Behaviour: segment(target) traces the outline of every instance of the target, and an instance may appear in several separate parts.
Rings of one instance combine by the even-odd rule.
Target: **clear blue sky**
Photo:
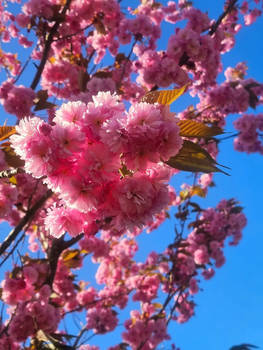
[[[169,327],[173,342],[183,350],[227,350],[233,345],[243,343],[249,343],[257,345],[263,349],[263,281],[262,277],[263,259],[262,249],[263,245],[262,204],[262,157],[258,155],[249,155],[235,152],[232,145],[233,140],[229,139],[220,144],[220,151],[219,162],[232,168],[230,177],[219,173],[215,175],[216,188],[211,189],[206,199],[202,200],[202,207],[214,206],[223,198],[229,199],[233,197],[239,200],[243,207],[248,220],[248,224],[244,231],[244,238],[237,247],[227,247],[225,251],[227,262],[222,268],[217,270],[215,277],[211,280],[202,283],[203,290],[194,298],[197,304],[195,316],[188,322],[182,325],[174,323]],[[234,66],[241,61],[245,61],[249,66],[248,75],[263,83],[262,59],[263,47],[262,35],[263,31],[263,18],[259,18],[253,26],[243,28],[238,36],[235,48],[223,58],[224,66]],[[138,259],[144,259],[149,251],[154,250],[162,251],[171,241],[171,236],[173,232],[173,222],[166,222],[159,230],[149,235],[143,235],[139,238],[142,248],[138,255]],[[222,11],[224,1],[195,0],[193,5],[208,12],[209,16],[217,18]],[[109,334],[108,336],[96,337],[90,342],[95,345],[100,345],[102,349],[115,342],[113,335]],[[179,111],[187,105],[192,103],[190,97],[184,97],[173,105],[174,110]],[[233,131],[232,122],[236,116],[231,116],[225,131]],[[178,191],[181,182],[175,176],[173,183]],[[137,1],[126,1],[121,2],[123,7],[127,4],[133,6]],[[162,347],[166,350],[170,349],[168,343]],[[5,232],[2,225],[2,237]],[[262,107],[255,112],[263,111]],[[167,32],[167,36],[172,33]],[[116,338],[116,342],[121,339]]]

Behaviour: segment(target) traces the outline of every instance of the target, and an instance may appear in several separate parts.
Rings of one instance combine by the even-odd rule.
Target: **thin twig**
[[[56,34],[60,24],[61,24],[64,19],[64,15],[65,15],[70,6],[71,0],[67,0],[67,1],[59,17],[51,29],[47,39],[45,43],[45,46],[43,51],[42,58],[35,76],[32,82],[30,87],[34,90],[37,86],[41,77],[43,71],[45,66],[52,43],[53,43],[55,34]]]
[[[166,323],[168,327],[169,322],[170,322],[173,316],[173,314],[175,310],[178,305],[178,300],[182,294],[183,292],[183,291],[182,289],[179,293],[179,294],[176,301],[175,302],[170,312],[170,315],[168,317]]]
[[[85,27],[79,30],[74,33],[66,35],[65,36],[54,39],[53,42],[54,42],[67,39],[76,35],[84,31],[89,28],[92,24],[90,24]]]
[[[88,331],[86,324],[80,331],[79,334],[78,334],[76,339],[73,345],[73,348],[77,348],[79,342],[81,338],[86,331]]]
[[[225,17],[234,9],[236,4],[238,0],[230,0],[230,1],[224,12],[223,12],[217,20],[212,26],[208,34],[212,36],[216,31],[217,29],[220,25]]]
[[[27,58],[27,59],[23,67],[20,72],[16,78],[14,82],[14,84],[17,83],[17,82],[26,68],[32,58],[31,55]]]
[[[219,140],[217,141],[221,141],[229,139],[236,137],[240,135],[240,132],[236,133],[234,133],[225,137],[217,139]]]
[[[17,240],[15,244],[10,251],[11,252],[8,252],[7,256],[1,261],[0,266],[1,267],[5,262],[13,253],[19,244],[25,237],[25,233],[24,232],[18,240]]]
[[[33,218],[37,211],[41,208],[48,198],[52,196],[52,191],[48,190],[46,193],[39,201],[37,201],[31,209],[27,211],[26,215],[22,218],[18,225],[11,231],[0,247],[0,256],[4,253],[16,238],[18,235],[23,229],[26,224]]]

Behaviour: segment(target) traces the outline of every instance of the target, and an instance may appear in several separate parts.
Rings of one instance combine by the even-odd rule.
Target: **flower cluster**
[[[242,212],[242,208],[232,199],[230,200],[223,200],[218,204],[216,208],[209,208],[203,211],[196,221],[190,224],[194,229],[187,237],[168,249],[166,253],[169,257],[169,260],[173,262],[171,272],[171,283],[167,283],[166,287],[167,291],[171,289],[171,284],[175,291],[179,292],[176,298],[178,316],[176,318],[178,322],[185,322],[194,314],[194,303],[188,298],[192,295],[198,293],[198,276],[200,270],[204,279],[209,279],[215,274],[214,267],[219,268],[225,263],[225,258],[223,252],[223,248],[225,245],[225,241],[231,238],[230,245],[237,245],[242,236],[242,230],[246,224],[246,218]],[[186,284],[190,290],[184,291]]]
[[[177,154],[182,144],[182,140],[179,134],[179,128],[173,115],[166,109],[156,104],[136,103],[125,113],[123,103],[119,102],[116,95],[112,95],[108,92],[101,92],[93,98],[93,102],[88,103],[74,102],[63,104],[56,114],[51,125],[38,118],[23,119],[16,128],[18,134],[11,137],[11,143],[16,152],[25,162],[25,168],[27,172],[38,178],[45,176],[45,182],[49,188],[58,194],[60,201],[48,211],[45,223],[47,229],[54,237],[61,237],[67,230],[73,237],[85,230],[85,226],[98,222],[101,228],[107,225],[120,231],[128,229],[132,231],[135,227],[142,227],[166,206],[169,201],[169,193],[167,183],[172,172],[167,171],[166,178],[160,178],[158,172],[151,170],[154,165]]]
[[[263,134],[259,133],[263,131],[263,114],[254,115],[248,114],[244,114],[243,116],[237,119],[234,123],[235,128],[239,131],[238,137],[234,141],[234,146],[237,151],[249,153],[260,152],[258,153],[263,154],[263,147],[262,140]]]
[[[219,151],[213,137],[183,139],[188,129],[179,129],[178,121],[189,119],[201,122],[197,128],[206,129],[208,125],[223,127],[229,113],[245,113],[249,107],[255,108],[263,102],[263,85],[252,79],[245,78],[247,66],[242,62],[225,70],[225,80],[218,84],[218,74],[223,71],[222,55],[234,48],[236,35],[244,25],[251,25],[261,13],[262,0],[244,1],[239,8],[234,1],[227,2],[221,17],[213,19],[186,0],[159,2],[153,0],[137,1],[138,8],[128,7],[124,12],[119,0],[11,0],[0,3],[0,36],[3,43],[0,52],[0,67],[6,75],[0,86],[0,102],[6,112],[17,116],[16,135],[5,125],[0,128],[0,220],[16,227],[17,236],[10,235],[0,247],[3,261],[16,253],[22,239],[36,258],[20,254],[11,271],[7,273],[1,284],[1,301],[8,307],[0,326],[0,349],[20,350],[22,341],[29,348],[65,348],[67,343],[83,350],[100,350],[97,346],[83,344],[81,337],[87,332],[92,335],[104,334],[115,330],[122,318],[120,311],[131,306],[130,318],[123,322],[122,342],[108,350],[133,349],[152,350],[169,338],[167,327],[170,319],[182,324],[195,314],[194,295],[200,290],[200,279],[210,279],[225,262],[223,250],[227,240],[232,245],[239,243],[246,220],[235,200],[223,200],[214,208],[202,209],[191,199],[194,194],[205,196],[213,184],[212,173],[197,175],[195,185],[185,184],[180,196],[168,183],[178,171],[167,165],[169,159],[179,154],[180,169],[189,168],[188,157],[197,161],[198,155],[184,146],[192,142],[201,147],[212,165]],[[150,233],[168,219],[171,206],[178,208],[175,216],[181,223],[182,231],[170,236],[170,244],[160,252],[151,251],[144,261],[137,256],[141,234]],[[191,95],[196,97],[196,106],[190,106],[176,116],[164,104],[140,102],[146,91],[174,85],[186,86]],[[263,153],[261,138],[263,115],[244,114],[234,122],[239,135],[235,140],[235,148],[239,151]],[[78,313],[85,323],[77,338],[61,332],[60,321],[66,322],[72,313]],[[33,61],[32,84],[21,86],[23,72],[27,72]],[[186,236],[186,223],[191,208],[198,216],[189,226],[191,232]],[[7,51],[9,43],[20,45],[17,55]],[[172,25],[173,34],[165,40],[167,25]],[[87,261],[91,269],[81,275],[81,269]],[[25,61],[26,48],[30,57]]]

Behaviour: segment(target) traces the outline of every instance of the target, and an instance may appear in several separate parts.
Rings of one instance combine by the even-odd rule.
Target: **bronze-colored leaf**
[[[102,78],[108,78],[112,77],[112,73],[111,71],[103,70],[98,70],[97,72],[93,74],[93,77]]]
[[[62,256],[64,264],[69,268],[75,268],[79,266],[81,256],[81,252],[77,249],[73,249],[75,250],[70,250],[64,251]]]
[[[15,176],[13,176],[9,178],[9,182],[13,184],[13,185],[17,185],[17,181]]]
[[[199,186],[195,185],[197,186],[193,186],[191,190],[191,196],[197,195],[198,196],[204,198],[206,197],[206,191]]]
[[[198,206],[200,205],[194,202],[190,202],[189,200],[188,204],[193,208],[192,211],[193,212],[201,212],[202,210],[200,206]]]
[[[16,130],[14,126],[9,126],[3,125],[5,126],[0,126],[0,141],[2,141],[8,138],[12,135],[16,133]]]
[[[34,111],[38,111],[46,109],[55,108],[56,106],[57,105],[50,102],[46,101],[45,102],[37,104],[34,109]]]
[[[92,24],[93,24],[95,28],[98,32],[98,33],[103,35],[107,34],[105,27],[103,21],[102,23],[103,16],[98,14],[96,17],[94,17]]]
[[[153,305],[155,309],[162,309],[163,308],[163,304],[159,303],[154,303],[151,305]]]
[[[24,166],[24,162],[14,151],[11,147],[9,142],[4,142],[6,143],[1,144],[1,149],[4,153],[5,159],[7,163],[10,167],[19,168]]]
[[[176,156],[172,157],[167,161],[165,163],[173,168],[185,171],[210,173],[211,172],[221,172],[227,175],[230,175],[216,167],[217,164],[207,151],[197,144],[185,139],[182,147]]]
[[[40,111],[38,110],[48,109],[56,107],[56,105],[52,103],[47,101],[48,97],[48,95],[47,90],[39,90],[35,99],[34,98],[34,102],[35,106],[34,111]]]
[[[244,87],[248,93],[249,95],[249,105],[254,109],[255,109],[259,101],[259,99],[257,95],[252,89],[260,86],[258,83],[253,83],[255,82],[248,84],[245,86]]]
[[[145,102],[150,103],[152,104],[157,103],[165,105],[169,105],[182,95],[185,91],[188,85],[184,85],[183,87],[177,89],[169,90],[153,91],[146,93],[146,95],[142,97],[141,102]]]
[[[188,137],[205,138],[210,138],[223,133],[222,129],[216,126],[208,126],[200,122],[197,122],[193,120],[181,120],[177,122],[177,124],[180,129],[180,136]]]
[[[180,199],[184,201],[185,200],[189,198],[190,197],[190,193],[188,189],[184,189],[180,191],[179,196],[180,194]]]
[[[124,55],[126,54],[120,53],[115,57],[115,61],[114,64],[115,68],[119,69],[121,66],[121,65],[123,62],[128,60],[128,58]]]

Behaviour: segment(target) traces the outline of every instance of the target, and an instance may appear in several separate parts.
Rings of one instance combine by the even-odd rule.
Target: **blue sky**
[[[214,278],[201,284],[203,290],[195,297],[196,307],[196,314],[188,323],[181,325],[174,323],[170,325],[170,334],[173,342],[183,350],[227,350],[233,345],[243,343],[251,343],[263,348],[263,328],[262,324],[263,304],[262,292],[263,288],[262,270],[263,266],[263,256],[262,252],[263,242],[261,215],[262,215],[262,157],[256,154],[248,155],[233,151],[233,140],[230,139],[220,143],[219,163],[231,167],[230,176],[226,176],[220,173],[215,175],[216,187],[211,189],[207,197],[201,201],[202,207],[214,206],[223,198],[229,199],[233,197],[240,201],[248,220],[248,224],[244,231],[244,237],[238,247],[226,247],[225,252],[227,262],[222,268],[218,269]],[[236,46],[231,52],[224,55],[223,59],[224,67],[234,66],[241,61],[245,61],[249,67],[248,75],[263,83],[262,57],[263,49],[262,33],[263,29],[263,19],[259,18],[255,24],[249,27],[244,27],[238,35]],[[149,235],[144,234],[139,238],[142,248],[138,255],[138,259],[143,259],[149,251],[156,249],[161,252],[170,241],[173,232],[174,222],[167,221],[159,230]],[[209,16],[216,18],[221,14],[224,1],[195,0],[193,5],[208,12]],[[193,103],[189,96],[185,96],[174,103],[173,110],[179,111],[187,105]],[[107,348],[108,340],[111,344],[114,336],[110,334],[106,337],[95,337],[92,343],[101,345],[101,349]],[[237,116],[230,116],[225,131],[233,131],[232,122]],[[173,178],[173,183],[178,191],[182,176]],[[123,6],[128,3],[131,7],[138,1],[123,1]],[[263,112],[263,108],[249,112],[253,113]],[[163,350],[169,349],[169,345],[164,343]],[[166,31],[167,38],[173,32]],[[1,109],[2,119],[5,119],[4,113]],[[2,235],[6,233],[2,226]]]

